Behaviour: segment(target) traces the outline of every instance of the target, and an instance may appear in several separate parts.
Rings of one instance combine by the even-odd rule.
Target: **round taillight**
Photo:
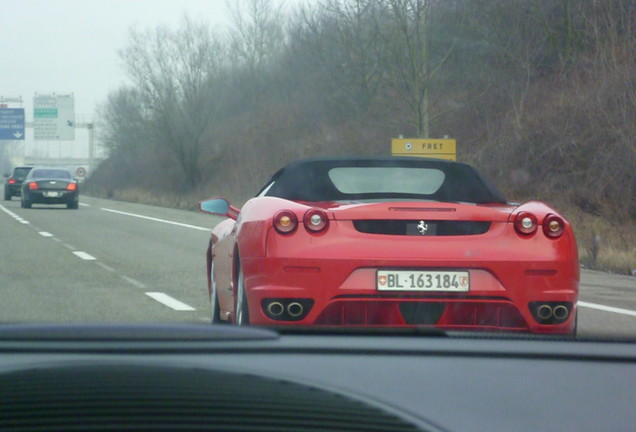
[[[546,236],[550,238],[557,238],[561,236],[564,232],[565,228],[565,223],[563,219],[558,216],[550,214],[544,218],[543,223],[543,231]]]
[[[282,234],[287,234],[292,233],[296,229],[298,224],[298,220],[295,214],[288,210],[284,210],[279,212],[274,216],[273,221],[273,225],[276,230],[277,231]]]
[[[520,212],[516,217],[514,224],[516,230],[519,234],[526,235],[530,235],[534,233],[537,229],[537,218],[533,214],[526,212]]]
[[[37,190],[38,188],[38,184],[35,182],[30,182],[29,185],[29,189],[32,190]]]
[[[323,210],[317,209],[309,209],[305,214],[303,218],[303,222],[306,229],[311,232],[319,232],[323,230],[328,226],[329,222],[327,214]]]

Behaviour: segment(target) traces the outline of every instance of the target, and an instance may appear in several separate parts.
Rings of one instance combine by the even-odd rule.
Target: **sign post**
[[[392,139],[392,156],[404,156],[423,157],[443,159],[456,161],[456,139],[403,139]]]

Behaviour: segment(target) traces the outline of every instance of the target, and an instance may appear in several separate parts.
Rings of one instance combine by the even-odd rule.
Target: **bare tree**
[[[380,22],[385,11],[384,5],[376,0],[324,0],[316,9],[303,11],[302,16],[306,30],[305,34],[306,40],[313,53],[318,64],[334,84],[335,93],[344,96],[336,103],[343,103],[343,99],[348,101],[347,105],[353,108],[355,114],[363,114],[377,96],[383,72],[382,56],[379,35]]]
[[[250,96],[252,105],[258,103],[262,97],[266,87],[266,82],[271,68],[275,61],[279,57],[284,46],[284,33],[282,25],[282,14],[280,6],[275,6],[271,0],[246,0],[242,2],[226,2],[232,16],[232,27],[229,34],[230,39],[229,54],[232,60],[234,70],[238,72],[243,69],[241,84]]]
[[[434,0],[384,0],[390,12],[389,23],[383,31],[384,49],[388,56],[386,82],[404,97],[409,110],[413,113],[418,137],[426,138],[429,136],[431,111],[429,103],[431,82],[452,53],[452,46],[434,64],[431,59],[429,34],[433,12]]]
[[[169,150],[176,158],[188,187],[193,188],[201,178],[199,160],[202,152],[206,147],[206,133],[215,120],[221,101],[221,86],[215,78],[219,75],[224,56],[221,45],[205,25],[195,23],[186,17],[180,28],[174,31],[161,26],[154,31],[142,32],[131,30],[129,45],[121,54],[130,77],[139,93],[143,108],[147,113],[148,138],[153,140],[162,148]]]
[[[147,119],[142,111],[143,107],[140,93],[134,88],[123,87],[109,94],[107,100],[100,108],[100,123],[98,129],[98,139],[111,156],[125,154],[136,156],[148,144],[143,138],[145,134],[144,130],[146,126]]]

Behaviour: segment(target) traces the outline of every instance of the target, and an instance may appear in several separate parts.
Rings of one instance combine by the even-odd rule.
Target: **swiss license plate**
[[[382,291],[424,291],[447,292],[468,292],[470,288],[470,280],[468,271],[417,271],[395,270],[378,270],[376,276],[376,282],[377,290]]]
[[[53,198],[54,197],[60,197],[61,195],[61,193],[60,192],[52,191],[47,191],[49,192],[44,192],[44,196],[47,197]]]

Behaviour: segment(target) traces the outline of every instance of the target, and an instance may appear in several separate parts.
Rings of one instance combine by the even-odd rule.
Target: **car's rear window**
[[[35,169],[32,175],[33,178],[51,178],[68,179],[72,178],[69,172],[65,170],[61,169]]]
[[[331,169],[328,174],[335,187],[341,192],[346,194],[385,193],[426,194],[432,194],[439,190],[445,178],[445,174],[441,170],[403,167],[339,167]]]
[[[15,176],[18,177],[26,177],[26,174],[27,176],[31,169],[32,168],[27,167],[23,168],[15,168],[14,173]]]
[[[343,159],[320,159],[300,161],[290,164],[276,173],[259,193],[260,196],[271,196],[297,201],[315,202],[326,201],[391,200],[399,199],[440,201],[445,202],[488,203],[505,203],[505,199],[472,167],[465,164],[440,160],[413,158],[371,158]]]

